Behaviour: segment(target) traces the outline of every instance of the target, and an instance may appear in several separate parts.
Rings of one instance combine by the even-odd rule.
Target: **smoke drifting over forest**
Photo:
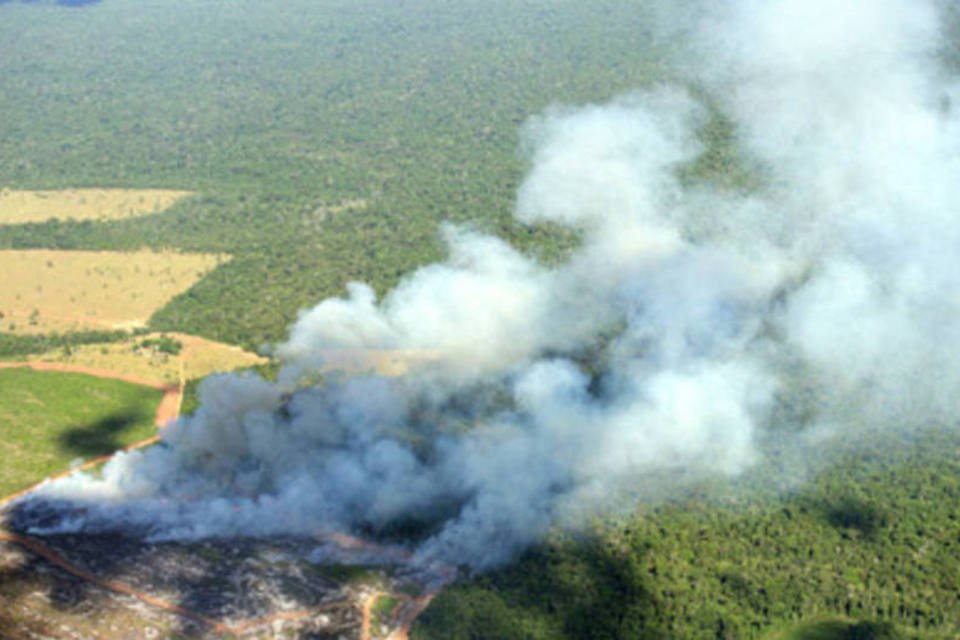
[[[199,412],[166,428],[161,447],[116,456],[98,480],[82,474],[44,486],[33,499],[62,500],[78,507],[47,531],[137,530],[156,540],[229,535],[310,534],[325,530],[385,530],[415,521],[427,528],[415,557],[486,569],[504,562],[555,526],[570,526],[625,501],[660,496],[693,481],[733,476],[766,463],[765,433],[800,454],[869,426],[905,429],[954,420],[960,372],[952,347],[960,344],[959,118],[951,106],[958,86],[937,65],[942,30],[936,5],[919,0],[783,0],[731,2],[676,30],[694,34],[698,92],[735,124],[740,154],[759,176],[759,188],[741,194],[683,177],[704,149],[697,135],[710,116],[708,106],[681,86],[665,86],[634,93],[602,105],[554,108],[528,122],[521,135],[532,166],[519,191],[515,215],[524,223],[550,222],[579,231],[583,241],[562,264],[546,267],[494,237],[454,227],[444,229],[450,258],[412,273],[380,301],[365,284],[351,284],[347,298],[326,300],[302,314],[278,352],[286,366],[277,385],[251,376],[218,376],[203,382]],[[433,355],[398,378],[364,376],[288,392],[292,381],[321,367],[327,349],[426,349]]]

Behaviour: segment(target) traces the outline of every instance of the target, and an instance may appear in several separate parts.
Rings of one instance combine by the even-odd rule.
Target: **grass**
[[[0,328],[10,332],[31,334],[91,328],[123,328],[143,325],[153,313],[174,297],[190,288],[200,278],[225,260],[219,255],[145,251],[131,252],[13,250],[0,252],[0,280],[5,284],[0,290]]]
[[[397,608],[401,602],[398,597],[382,595],[377,599],[372,609],[372,613],[374,628],[378,628],[381,625],[389,625],[393,619]]]
[[[163,211],[191,193],[187,191],[148,189],[71,189],[54,191],[4,190],[0,191],[0,224],[18,224],[49,221],[53,219],[82,221],[86,220],[103,221],[137,217]]]
[[[324,370],[330,372],[337,371],[350,375],[365,375],[371,373],[386,376],[399,376],[420,365],[427,364],[432,360],[436,359],[438,353],[429,349],[379,349],[344,348],[340,349],[327,349],[322,351]]]
[[[0,460],[0,495],[7,495],[65,469],[77,458],[89,459],[110,453],[122,447],[153,435],[155,411],[162,394],[157,390],[113,380],[100,379],[82,375],[32,371],[24,369],[0,369]]]
[[[80,345],[66,349],[56,348],[46,352],[28,356],[23,359],[63,363],[107,370],[165,384],[178,383],[182,374],[187,379],[202,378],[212,373],[228,371],[266,363],[267,359],[234,346],[181,333],[153,333],[132,337],[128,340]],[[178,354],[166,353],[156,348],[141,346],[143,342],[157,339],[166,335],[184,345]]]

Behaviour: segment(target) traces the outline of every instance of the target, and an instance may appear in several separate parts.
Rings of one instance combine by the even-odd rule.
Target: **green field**
[[[155,432],[154,417],[162,392],[158,390],[113,380],[100,379],[84,375],[33,371],[26,369],[0,369],[0,461],[0,496],[9,494],[69,467],[73,460],[95,458],[149,437]]]

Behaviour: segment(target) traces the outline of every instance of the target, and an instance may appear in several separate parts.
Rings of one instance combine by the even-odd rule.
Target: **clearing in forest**
[[[191,335],[172,332],[136,336],[122,342],[80,345],[67,350],[59,349],[42,354],[27,356],[25,360],[68,364],[105,370],[162,384],[177,384],[182,374],[184,380],[200,378],[216,372],[222,372],[266,363],[268,359],[234,346]]]
[[[143,326],[152,314],[177,295],[187,290],[206,273],[229,258],[225,255],[143,251],[131,252],[28,250],[0,251],[0,329],[14,333],[63,332],[84,329],[111,329]]]
[[[54,218],[62,220],[110,220],[142,216],[165,210],[192,192],[155,189],[74,189],[54,191],[30,191],[2,189],[0,193],[0,224],[16,224],[47,221]]]

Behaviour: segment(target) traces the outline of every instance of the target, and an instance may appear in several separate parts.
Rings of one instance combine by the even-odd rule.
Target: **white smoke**
[[[953,421],[960,373],[950,348],[960,344],[960,243],[957,116],[948,106],[952,88],[934,62],[940,36],[935,6],[923,1],[745,0],[715,11],[699,27],[698,57],[708,69],[698,81],[720,110],[735,123],[742,154],[761,169],[764,185],[751,194],[733,193],[679,178],[704,150],[697,136],[710,110],[684,90],[672,86],[636,93],[605,105],[551,109],[522,131],[532,167],[518,194],[517,217],[524,223],[552,222],[579,231],[583,242],[561,265],[548,269],[495,237],[447,227],[448,261],[419,269],[380,301],[366,284],[351,284],[348,298],[327,300],[302,314],[278,353],[287,366],[279,386],[248,376],[216,376],[202,383],[200,411],[166,428],[161,447],[117,456],[98,479],[77,475],[42,488],[42,498],[69,501],[75,508],[48,530],[92,530],[138,527],[154,539],[317,532],[342,529],[382,531],[417,520],[425,528],[416,557],[486,568],[504,562],[556,524],[573,526],[626,498],[661,494],[692,481],[736,475],[765,461],[764,432],[816,433],[820,442],[868,424],[910,429],[931,421]],[[350,377],[283,395],[289,382],[322,366],[325,354],[338,349],[411,350],[430,353],[401,377]]]

